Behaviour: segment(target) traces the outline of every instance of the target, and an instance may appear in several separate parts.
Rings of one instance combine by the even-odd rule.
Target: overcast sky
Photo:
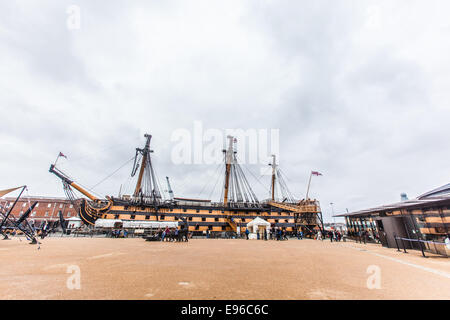
[[[169,175],[176,196],[220,199],[219,188],[212,188],[218,178],[217,165],[198,164],[178,165],[170,157],[175,144],[170,137],[181,128],[192,131],[196,120],[206,129],[279,129],[280,164],[292,193],[299,198],[305,196],[310,170],[319,170],[324,176],[312,179],[311,196],[320,199],[325,217],[331,217],[330,202],[334,203],[335,214],[398,201],[403,191],[411,198],[450,181],[450,59],[449,1],[382,0],[234,1],[67,1],[50,1],[2,1],[0,5],[0,189],[26,184],[30,195],[63,196],[62,183],[47,170],[61,150],[69,158],[59,160],[59,166],[83,185],[92,187],[132,158],[136,148],[144,145],[143,133],[152,133],[155,169],[165,190],[164,177]],[[132,187],[130,164],[93,189],[99,195],[117,195],[121,184],[127,193]],[[270,178],[261,174],[262,165],[246,166],[260,181],[248,174],[260,199],[267,198]],[[75,24],[72,4],[80,9],[80,25]]]

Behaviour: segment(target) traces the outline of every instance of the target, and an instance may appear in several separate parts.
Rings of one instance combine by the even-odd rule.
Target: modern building
[[[444,244],[445,238],[450,235],[450,184],[448,184],[424,194],[415,199],[354,212],[338,215],[336,217],[345,217],[349,236],[355,236],[359,235],[361,231],[366,232],[380,241],[383,246],[391,248],[396,248],[397,246],[413,249],[419,249],[448,256],[450,251]],[[406,240],[396,240],[396,238],[408,239]]]

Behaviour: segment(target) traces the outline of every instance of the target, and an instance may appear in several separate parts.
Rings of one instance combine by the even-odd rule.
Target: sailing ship
[[[238,233],[245,231],[247,223],[258,217],[270,222],[272,227],[280,228],[289,233],[295,233],[301,231],[305,234],[311,234],[317,229],[323,230],[323,221],[319,201],[307,198],[300,200],[296,200],[289,191],[277,164],[275,155],[271,164],[272,172],[270,190],[272,198],[259,202],[237,159],[235,148],[236,138],[228,136],[228,148],[223,150],[224,158],[224,181],[221,198],[219,202],[208,200],[174,197],[167,177],[170,199],[163,199],[152,162],[150,145],[152,136],[145,133],[146,142],[144,148],[136,148],[136,152],[131,177],[137,176],[137,182],[132,195],[107,196],[103,199],[98,198],[70,178],[66,174],[56,167],[56,163],[51,165],[49,171],[61,179],[67,197],[76,204],[79,215],[85,224],[94,226],[97,219],[119,219],[123,221],[158,221],[162,222],[177,221],[188,221],[188,228],[194,235],[209,232],[210,234],[228,232]],[[86,197],[78,199],[74,193],[74,189]],[[282,199],[276,199],[277,193],[282,195]]]

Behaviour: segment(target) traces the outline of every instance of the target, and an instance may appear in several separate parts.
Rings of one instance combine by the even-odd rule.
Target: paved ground
[[[361,245],[353,242],[337,243],[292,239],[288,241],[206,240],[192,240],[188,243],[172,243],[146,242],[140,239],[68,238],[48,238],[44,240],[40,250],[17,238],[9,241],[0,241],[0,299],[450,299],[450,259],[435,256],[427,259],[421,257],[420,252],[400,253],[393,249],[382,248],[377,245]],[[80,289],[68,289],[67,283],[77,287],[75,275],[66,271],[80,270]],[[376,275],[379,270],[381,289],[369,289],[366,282],[376,287]]]

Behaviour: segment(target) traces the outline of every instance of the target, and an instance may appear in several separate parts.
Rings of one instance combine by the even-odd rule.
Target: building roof
[[[390,211],[398,210],[403,209],[412,209],[419,208],[428,207],[436,205],[441,205],[450,204],[450,184],[448,184],[430,191],[414,199],[381,206],[376,207],[344,214],[335,215],[335,217],[358,216],[366,216],[370,215],[374,213]]]

